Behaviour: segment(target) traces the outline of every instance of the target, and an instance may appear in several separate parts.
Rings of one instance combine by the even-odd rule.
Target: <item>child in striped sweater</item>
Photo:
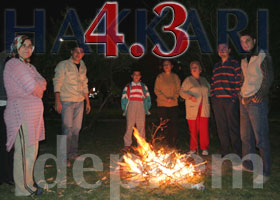
[[[141,137],[145,138],[145,114],[150,115],[149,110],[151,106],[151,101],[150,94],[146,85],[140,81],[141,77],[141,72],[138,70],[134,70],[132,76],[131,74],[132,80],[133,81],[126,85],[123,91],[122,96],[121,103],[122,109],[126,118],[127,123],[126,132],[124,136],[124,151],[128,150],[132,143],[132,135],[133,127],[136,125]]]

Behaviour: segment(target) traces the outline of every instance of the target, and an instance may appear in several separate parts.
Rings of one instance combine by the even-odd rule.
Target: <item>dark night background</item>
[[[177,189],[173,191],[172,187],[162,188],[150,188],[142,187],[129,190],[121,187],[121,199],[271,199],[279,199],[280,161],[279,153],[280,127],[280,38],[280,0],[177,0],[188,9],[196,9],[201,22],[214,53],[202,54],[197,41],[191,41],[189,49],[182,55],[174,59],[176,72],[182,80],[190,74],[189,65],[191,61],[198,60],[202,64],[203,76],[209,80],[212,75],[212,68],[219,59],[217,52],[217,15],[219,9],[239,9],[244,11],[248,16],[249,27],[256,30],[257,26],[257,9],[267,9],[269,13],[268,25],[269,29],[269,52],[273,60],[275,75],[275,79],[270,93],[269,114],[270,137],[272,154],[272,171],[271,180],[261,189],[252,188],[253,174],[246,173],[242,178],[243,182],[242,189],[234,188],[234,175],[231,162],[226,161],[223,165],[222,175],[223,179],[221,189],[213,187],[213,177],[211,160],[210,156],[206,158],[207,164],[207,174],[205,178],[206,191],[202,191]],[[85,179],[89,184],[101,185],[98,189],[87,189],[81,188],[80,184],[73,179],[71,171],[67,170],[67,188],[56,186],[45,191],[43,196],[34,199],[109,199],[116,189],[111,190],[111,177],[109,181],[112,167],[110,156],[119,154],[123,144],[123,135],[125,131],[125,119],[122,115],[120,101],[123,87],[131,80],[130,76],[131,70],[135,67],[141,68],[143,82],[147,84],[152,97],[151,115],[147,117],[146,132],[148,139],[153,131],[157,119],[155,97],[153,90],[155,78],[160,71],[160,59],[151,53],[151,49],[154,45],[148,40],[148,48],[142,58],[136,60],[127,54],[121,54],[116,58],[105,58],[103,54],[98,54],[94,45],[92,45],[92,53],[85,55],[84,60],[88,69],[87,74],[89,81],[89,88],[95,87],[99,93],[94,98],[90,98],[92,109],[89,115],[84,114],[82,129],[80,135],[79,154],[94,153],[104,161],[104,170],[98,171],[94,163],[89,160],[85,161],[84,169],[94,169],[85,171]],[[81,0],[69,1],[63,0],[49,1],[45,0],[25,1],[3,0],[0,7],[0,59],[5,59],[6,55],[3,51],[5,44],[5,9],[15,9],[17,14],[16,25],[21,26],[33,26],[34,9],[44,9],[46,16],[46,54],[34,54],[31,59],[32,63],[47,81],[47,90],[44,94],[44,116],[46,131],[46,140],[40,143],[39,154],[58,155],[59,150],[56,136],[61,133],[61,116],[54,111],[54,97],[52,81],[57,63],[70,57],[70,49],[75,42],[63,42],[57,55],[50,53],[69,8],[75,9],[84,31],[88,28],[98,11],[106,1],[102,0],[85,1]],[[126,8],[131,10],[130,14],[119,24],[119,32],[124,34],[128,46],[135,42],[135,13],[136,9],[146,9],[148,13],[148,23],[154,18],[153,7],[163,0],[119,0],[119,10]],[[189,150],[189,133],[185,116],[184,100],[180,99],[179,104],[179,118],[178,123],[179,135],[178,139],[180,152],[185,152]],[[218,154],[220,147],[213,113],[212,112],[209,125],[210,143],[210,155]],[[57,181],[58,173],[55,162],[50,159],[45,168],[45,177],[48,184],[60,184]],[[0,200],[7,199],[14,199],[14,192],[8,185],[4,184],[0,186]],[[163,26],[169,24],[171,19],[167,17],[158,25],[157,30]],[[161,39],[172,45],[173,41],[169,33]],[[240,56],[229,41],[233,56],[240,60]],[[229,26],[233,29],[236,22],[232,15],[229,19]],[[190,36],[193,32],[191,25],[187,30]],[[66,34],[71,34],[70,28]]]
[[[209,79],[211,76],[213,66],[219,59],[216,53],[217,39],[217,10],[224,8],[234,8],[243,10],[248,15],[249,27],[256,28],[257,9],[268,9],[269,13],[269,51],[273,59],[275,71],[275,79],[279,80],[280,48],[279,31],[280,33],[280,18],[279,11],[280,5],[279,1],[268,0],[264,1],[256,0],[250,0],[246,1],[238,0],[214,0],[210,1],[202,0],[190,1],[184,0],[182,1],[176,1],[184,5],[187,9],[192,8],[197,10],[202,24],[210,44],[213,49],[213,53],[209,54],[202,54],[196,41],[191,42],[188,51],[181,56],[174,59],[175,65],[175,72],[177,72],[182,80],[189,74],[189,63],[193,60],[199,60],[202,64],[204,70],[203,75]],[[1,52],[4,48],[4,35],[5,29],[4,21],[5,9],[15,9],[17,14],[16,22],[18,26],[32,26],[33,22],[34,8],[45,9],[46,13],[46,54],[32,55],[32,63],[36,66],[38,70],[48,81],[48,90],[45,95],[47,99],[52,99],[52,79],[54,75],[54,68],[58,62],[69,57],[70,42],[62,43],[59,53],[55,55],[50,53],[50,50],[53,46],[62,24],[68,8],[74,8],[77,13],[84,30],[86,30],[96,15],[97,11],[107,1],[97,0],[93,1],[58,1],[54,2],[26,1],[22,2],[9,1],[2,5],[0,9],[1,16],[0,47]],[[117,97],[126,83],[130,81],[130,72],[132,68],[136,66],[141,67],[142,73],[142,80],[148,85],[150,90],[153,91],[153,86],[156,75],[160,72],[160,59],[151,54],[151,48],[154,44],[148,43],[148,49],[143,57],[137,60],[132,58],[128,55],[121,55],[117,58],[112,59],[106,58],[95,51],[92,45],[93,53],[85,56],[84,59],[88,68],[89,87],[95,87],[99,90],[103,100],[110,94]],[[132,1],[124,0],[119,0],[119,10],[124,8],[131,9],[130,13],[119,25],[119,32],[125,35],[126,44],[132,44],[135,39],[135,10],[142,8],[148,10],[148,21],[154,17],[152,10],[154,6],[163,1],[155,0]],[[232,54],[238,58],[235,48],[232,48]],[[234,19],[230,19],[229,24],[235,24]],[[188,32],[192,35],[192,30],[189,26]],[[279,85],[279,81],[275,81],[276,88]],[[71,34],[71,28],[67,31]],[[169,24],[168,20],[164,25]],[[2,52],[2,58],[4,57]]]

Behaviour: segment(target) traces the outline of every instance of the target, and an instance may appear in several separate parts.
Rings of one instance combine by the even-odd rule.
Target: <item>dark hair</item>
[[[71,47],[71,51],[73,51],[77,48],[80,48],[84,50],[85,49],[81,46],[75,43],[76,44],[69,46]]]
[[[194,64],[198,65],[201,71],[202,71],[202,67],[200,62],[196,60],[193,61],[192,60],[189,66],[190,67]]]
[[[243,36],[249,36],[254,39],[256,39],[256,34],[253,32],[249,30],[244,30],[239,33],[240,37]]]
[[[230,47],[230,45],[228,43],[224,42],[220,42],[219,41],[218,46],[223,44],[227,46],[229,49]]]
[[[139,66],[134,66],[136,67],[132,67],[131,70],[131,75],[135,72],[140,72],[141,74],[141,70]]]
[[[163,59],[161,62],[161,66],[163,66],[164,62],[169,61],[171,64],[172,65],[174,66],[174,61],[171,59]]]
[[[164,62],[169,61],[170,62],[172,66],[174,66],[174,61],[171,59],[164,59],[160,61],[159,71],[160,70],[162,72],[164,72],[163,66]],[[172,71],[175,69],[173,67]]]

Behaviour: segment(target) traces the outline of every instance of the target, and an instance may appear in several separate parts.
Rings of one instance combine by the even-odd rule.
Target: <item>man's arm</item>
[[[54,91],[55,92],[60,92],[61,87],[62,87],[65,76],[65,62],[61,61],[63,62],[58,63],[55,69],[55,75],[53,79]]]
[[[84,74],[85,73],[83,77],[83,90],[84,96],[86,103],[86,114],[89,114],[91,109],[90,101],[89,100],[89,96],[88,83],[88,79],[86,75],[87,74],[87,70],[85,66],[85,70]]]
[[[60,98],[60,92],[55,92],[55,110],[60,114],[61,114],[62,108],[62,106]]]
[[[62,107],[60,95],[60,90],[62,86],[65,75],[64,67],[64,63],[62,62],[61,62],[56,66],[55,71],[55,75],[53,79],[54,90],[55,94],[55,110],[60,114],[62,110]]]
[[[235,81],[235,92],[233,94],[234,97],[238,98],[239,92],[240,92],[241,84],[241,65],[239,61],[238,64],[237,63],[234,70],[235,74],[235,77],[234,75]]]
[[[252,101],[256,103],[258,103],[262,101],[264,97],[268,95],[269,91],[270,88],[274,79],[274,72],[273,68],[272,61],[271,57],[268,55],[267,54],[263,61],[260,67],[261,67],[261,69],[263,74],[263,78],[261,86],[257,93],[253,96]]]
[[[263,101],[264,98],[268,95],[269,91],[270,88],[274,79],[274,72],[271,57],[268,55],[267,54],[260,66],[263,76],[263,78],[260,89],[259,89],[255,95],[245,98],[242,99],[242,101],[246,104],[252,101],[255,103],[259,103]]]
[[[85,93],[84,95],[86,102],[86,114],[89,114],[91,109],[89,98],[89,97],[88,93]]]

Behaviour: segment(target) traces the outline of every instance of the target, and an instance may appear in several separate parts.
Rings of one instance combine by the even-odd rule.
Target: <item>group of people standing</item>
[[[46,80],[38,73],[36,69],[29,61],[34,49],[31,38],[25,35],[17,35],[11,46],[11,52],[5,63],[0,63],[1,69],[0,101],[1,115],[0,125],[1,129],[1,158],[0,183],[7,183],[11,185],[15,185],[15,196],[22,196],[41,195],[43,191],[34,181],[33,173],[34,167],[38,152],[39,142],[45,139],[45,132],[43,114],[44,107],[42,100],[43,94],[46,89]],[[59,62],[55,69],[55,77],[53,78],[55,97],[55,110],[62,115],[62,135],[66,135],[67,145],[65,159],[67,166],[71,166],[71,161],[77,158],[79,132],[81,128],[84,108],[84,100],[86,100],[86,113],[89,113],[91,109],[88,94],[88,80],[86,76],[87,68],[82,60],[84,53],[82,48],[75,46],[71,51],[71,56],[69,59]]]
[[[268,99],[269,89],[273,81],[273,69],[271,57],[261,49],[257,48],[255,37],[249,33],[244,32],[240,38],[240,42],[244,51],[241,63],[230,56],[231,49],[224,43],[218,44],[218,54],[221,60],[214,65],[212,77],[210,83],[205,78],[200,76],[202,69],[201,65],[199,61],[191,61],[190,66],[191,77],[189,76],[183,81],[182,86],[178,75],[172,72],[173,65],[171,60],[163,60],[162,65],[163,72],[158,75],[155,81],[154,90],[156,97],[158,118],[161,120],[167,120],[166,127],[163,128],[164,136],[171,148],[176,148],[178,132],[178,97],[180,96],[185,100],[186,114],[190,135],[190,154],[197,153],[199,144],[203,155],[209,155],[209,119],[211,111],[210,106],[210,98],[216,122],[217,131],[221,146],[221,153],[222,157],[232,153],[247,159],[240,165],[234,166],[234,170],[243,170],[253,172],[254,168],[252,161],[249,156],[256,153],[256,148],[258,148],[263,162],[263,171],[253,181],[258,184],[265,182],[269,179],[271,171],[269,136],[268,123]],[[128,150],[132,142],[132,127],[136,124],[142,137],[145,137],[145,113],[149,114],[148,110],[151,106],[151,101],[147,86],[140,81],[141,75],[140,70],[134,70],[132,76],[132,81],[124,88],[122,96],[122,108],[126,116],[127,122],[126,132],[124,136],[124,151]]]
[[[240,62],[230,57],[230,48],[225,44],[219,44],[218,51],[221,61],[214,66],[210,85],[205,78],[200,76],[202,69],[200,61],[194,61],[190,63],[191,76],[187,77],[182,84],[178,76],[172,72],[173,65],[171,60],[162,61],[163,72],[157,76],[154,89],[157,104],[158,116],[161,120],[168,120],[163,130],[169,145],[174,148],[177,144],[178,126],[178,97],[185,99],[186,109],[186,116],[190,133],[190,153],[197,153],[199,142],[202,155],[208,155],[209,139],[210,96],[215,117],[218,134],[221,144],[221,152],[223,157],[231,152],[230,145],[233,152],[242,157],[255,153],[258,147],[263,163],[263,172],[253,180],[257,183],[262,183],[268,180],[271,171],[268,120],[268,92],[273,80],[273,70],[271,58],[268,54],[256,48],[256,40],[251,34],[247,33],[240,37],[242,47],[245,52],[244,57]],[[45,139],[42,96],[46,88],[46,80],[41,76],[30,62],[30,58],[34,49],[31,38],[24,35],[18,35],[14,40],[11,46],[11,54],[5,63],[0,63],[0,99],[1,157],[0,183],[4,182],[11,184],[15,183],[15,196],[39,195],[43,192],[33,181],[33,171],[38,151],[39,141]],[[67,137],[67,166],[71,166],[71,161],[78,157],[78,140],[85,106],[87,114],[91,109],[88,94],[88,80],[86,75],[87,69],[82,59],[84,55],[83,49],[75,46],[71,51],[71,57],[58,63],[55,69],[55,75],[53,79],[55,96],[55,110],[62,115],[62,134]],[[141,70],[135,70],[132,75],[132,82],[126,85],[123,91],[121,102],[123,110],[127,120],[127,128],[124,138],[124,150],[128,150],[132,142],[132,127],[136,124],[142,137],[145,137],[145,115],[148,115],[151,107],[151,98],[147,86],[141,82]],[[250,160],[245,160],[241,166],[236,166],[237,169],[252,171],[254,166]]]

